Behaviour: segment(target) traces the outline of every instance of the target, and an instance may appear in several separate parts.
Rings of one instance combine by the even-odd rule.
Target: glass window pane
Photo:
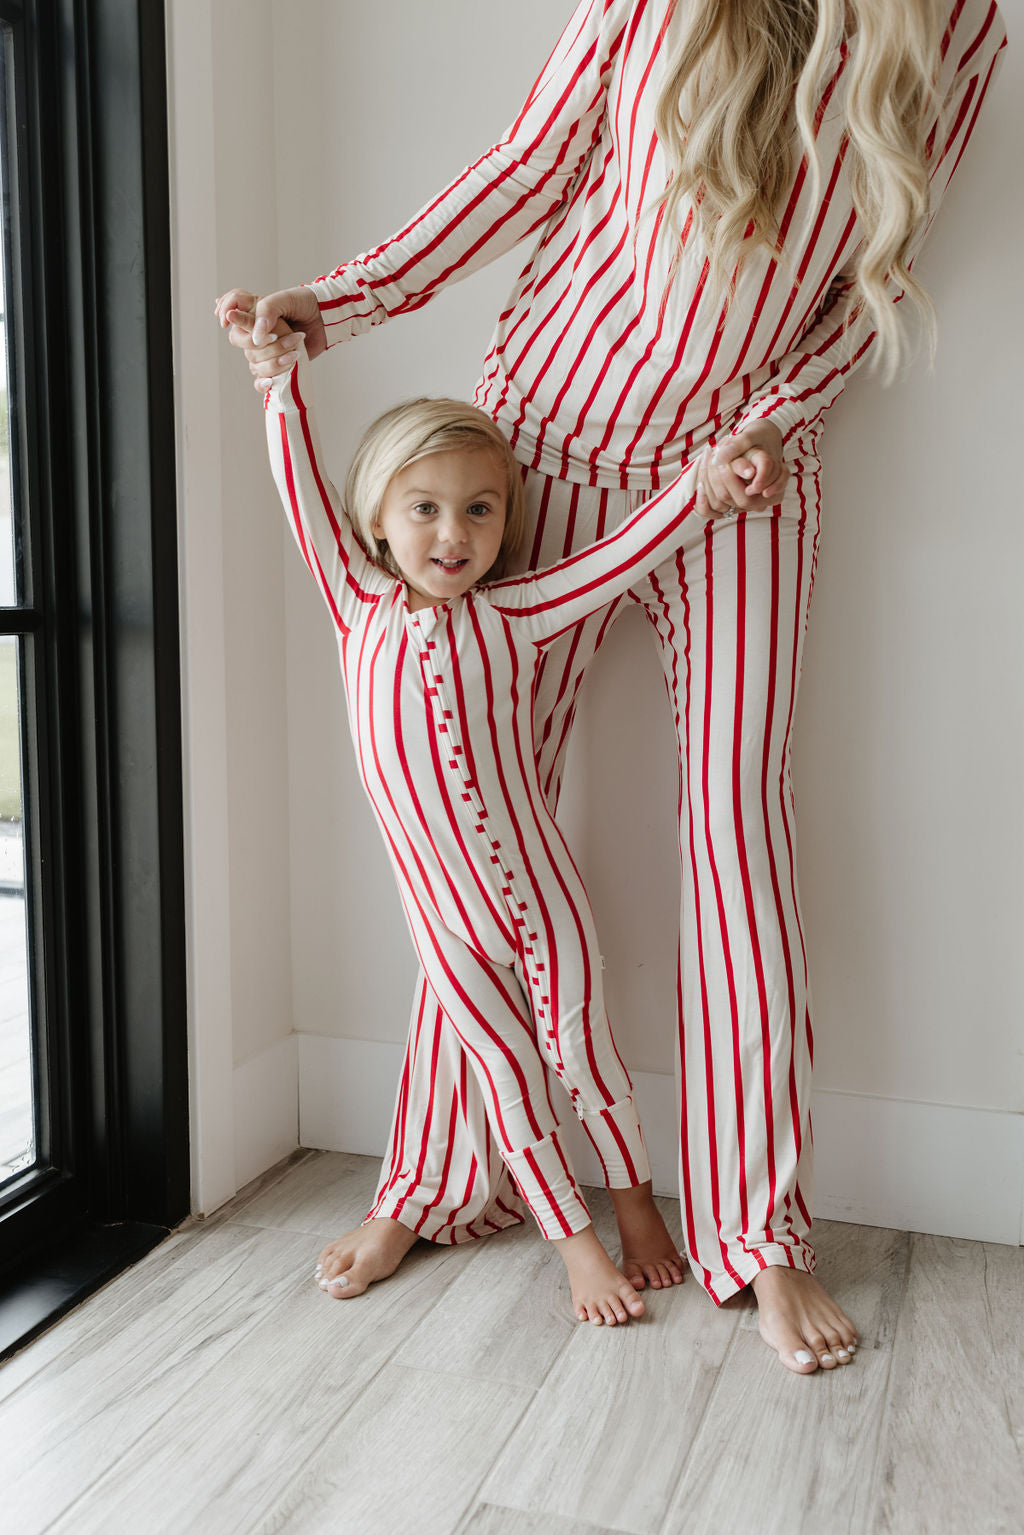
[[[0,220],[0,606],[10,606],[17,603],[14,517],[10,465],[9,377],[7,339],[7,300],[6,287],[8,224],[8,186],[6,142],[0,148],[0,208],[4,211]],[[0,49],[0,69],[5,68],[4,49]],[[6,44],[6,36],[0,35],[0,44]]]
[[[36,1161],[36,1152],[25,891],[24,829],[20,739],[20,640],[11,636],[0,637],[0,1184]]]

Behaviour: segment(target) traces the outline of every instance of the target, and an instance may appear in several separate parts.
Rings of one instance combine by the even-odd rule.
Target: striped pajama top
[[[795,449],[813,460],[820,419],[872,342],[864,321],[851,344],[843,325],[861,235],[843,162],[841,103],[850,70],[846,43],[833,54],[819,110],[820,200],[813,201],[807,164],[799,163],[779,218],[786,256],[776,264],[763,249],[748,253],[728,310],[708,290],[706,261],[695,240],[684,242],[675,278],[667,281],[675,241],[660,237],[659,197],[666,185],[666,164],[655,134],[655,110],[681,0],[581,0],[519,115],[503,137],[388,241],[313,282],[330,345],[424,304],[443,286],[465,276],[528,237],[537,240],[498,322],[475,399],[505,430],[521,463],[574,483],[644,490],[666,484],[707,440],[760,419],[772,419]],[[993,0],[955,0],[944,36],[940,87],[944,108],[931,133],[931,221],[972,132],[1006,34]]]

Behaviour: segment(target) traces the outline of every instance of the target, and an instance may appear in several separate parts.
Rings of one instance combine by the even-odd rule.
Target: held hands
[[[261,298],[245,289],[233,288],[216,301],[215,314],[222,328],[229,328],[229,340],[232,345],[244,350],[257,391],[264,392],[269,388],[274,375],[288,371],[294,363],[294,351],[298,343],[296,332],[305,335],[307,354],[311,359],[326,349],[326,340],[323,323],[314,293],[309,287],[300,287],[280,291]]]
[[[790,473],[784,460],[782,434],[771,422],[756,422],[738,434],[727,437],[714,448],[708,446],[704,450],[699,466],[696,513],[706,519],[714,519],[734,511],[751,511],[764,510],[780,501]]]

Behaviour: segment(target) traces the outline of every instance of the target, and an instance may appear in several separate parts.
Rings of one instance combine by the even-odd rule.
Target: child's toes
[[[638,1317],[644,1314],[645,1308],[643,1300],[628,1286],[623,1285],[618,1292],[618,1298],[631,1316]]]

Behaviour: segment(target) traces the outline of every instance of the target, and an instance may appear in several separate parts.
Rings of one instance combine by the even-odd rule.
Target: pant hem
[[[810,1246],[796,1247],[774,1245],[750,1250],[732,1265],[733,1272],[720,1271],[707,1276],[707,1271],[690,1257],[690,1266],[699,1282],[716,1305],[720,1306],[750,1285],[765,1269],[775,1266],[813,1274],[815,1266],[815,1256]]]
[[[361,1224],[368,1224],[371,1220],[383,1218],[395,1220],[421,1239],[437,1245],[462,1245],[511,1227],[523,1224],[528,1218],[524,1210],[516,1210],[510,1197],[508,1210],[486,1209],[468,1220],[453,1222],[439,1211],[427,1210],[409,1200],[386,1201],[366,1215]],[[402,1209],[395,1211],[400,1202]]]

